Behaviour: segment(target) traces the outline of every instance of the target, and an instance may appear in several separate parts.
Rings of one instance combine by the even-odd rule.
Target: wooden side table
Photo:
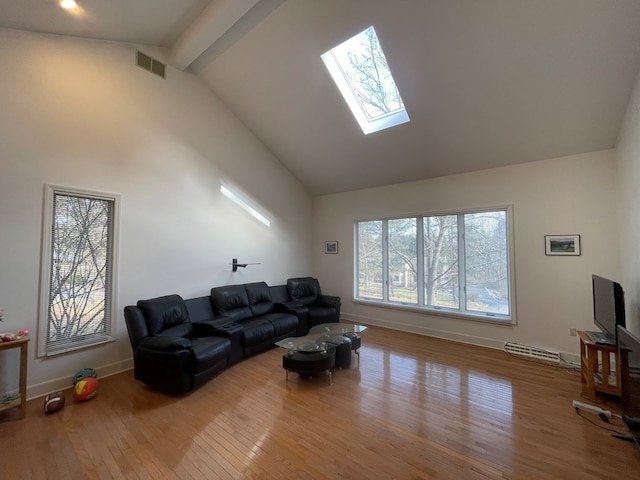
[[[27,336],[8,342],[0,342],[0,350],[6,350],[20,347],[20,364],[19,387],[19,398],[7,404],[0,404],[0,412],[9,409],[17,407],[20,407],[19,419],[25,418],[26,408],[26,396],[27,374],[27,358],[29,337]]]
[[[616,396],[621,396],[621,366],[617,347],[615,346],[597,344],[591,341],[584,331],[578,331],[580,343],[581,382],[586,391],[587,396],[595,400],[597,392],[605,393]],[[612,357],[616,366],[615,371],[612,371]]]

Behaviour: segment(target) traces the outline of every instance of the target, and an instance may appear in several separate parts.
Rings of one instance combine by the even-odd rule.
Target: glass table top
[[[309,330],[309,335],[319,333],[344,334],[355,333],[359,333],[367,329],[367,327],[362,325],[343,323],[326,323],[324,324],[320,324],[313,327]]]
[[[289,337],[274,343],[279,347],[302,352],[311,352],[326,350],[326,343],[336,343],[331,341],[331,338],[338,336],[347,336],[359,333],[366,330],[367,326],[344,323],[327,323],[312,327],[307,335],[298,337]]]

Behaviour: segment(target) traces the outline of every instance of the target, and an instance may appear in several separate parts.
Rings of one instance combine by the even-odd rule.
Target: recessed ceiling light
[[[65,8],[66,9],[73,9],[77,7],[77,3],[73,0],[61,0],[60,3],[61,7]]]

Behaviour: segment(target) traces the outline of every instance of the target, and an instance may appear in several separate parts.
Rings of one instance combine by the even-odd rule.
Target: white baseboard
[[[29,400],[43,396],[49,393],[70,388],[72,385],[72,378],[75,372],[67,376],[54,379],[37,384],[29,385],[27,388],[27,400]],[[131,358],[96,368],[96,372],[98,373],[98,379],[110,376],[133,368],[133,359]]]
[[[341,318],[353,322],[365,325],[370,325],[423,335],[479,346],[495,349],[502,350],[507,342],[490,338],[464,334],[430,328],[425,326],[418,326],[395,321],[393,322],[386,320],[346,313],[341,313]],[[575,364],[579,366],[580,359],[578,354],[566,352],[560,352],[560,358],[566,362]]]
[[[435,329],[424,326],[419,326],[395,321],[391,322],[385,320],[351,314],[341,314],[341,318],[354,322],[366,325],[370,325],[429,336],[464,343],[482,346],[490,348],[502,350],[505,344],[504,341],[470,335]]]
[[[579,354],[572,353],[568,352],[560,352],[561,362],[573,364],[579,368],[580,366],[580,358]]]

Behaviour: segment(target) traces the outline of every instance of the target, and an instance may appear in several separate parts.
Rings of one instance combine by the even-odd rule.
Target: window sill
[[[480,314],[460,312],[442,308],[426,307],[422,307],[415,305],[387,302],[376,300],[358,298],[354,298],[353,302],[357,304],[396,310],[406,311],[429,315],[445,317],[502,325],[515,325],[516,321],[514,316],[508,316],[493,314]]]
[[[114,342],[116,341],[114,337],[110,336],[100,336],[100,337],[78,341],[71,341],[63,346],[53,347],[49,347],[45,354],[39,357],[50,357],[75,351],[96,346]]]

